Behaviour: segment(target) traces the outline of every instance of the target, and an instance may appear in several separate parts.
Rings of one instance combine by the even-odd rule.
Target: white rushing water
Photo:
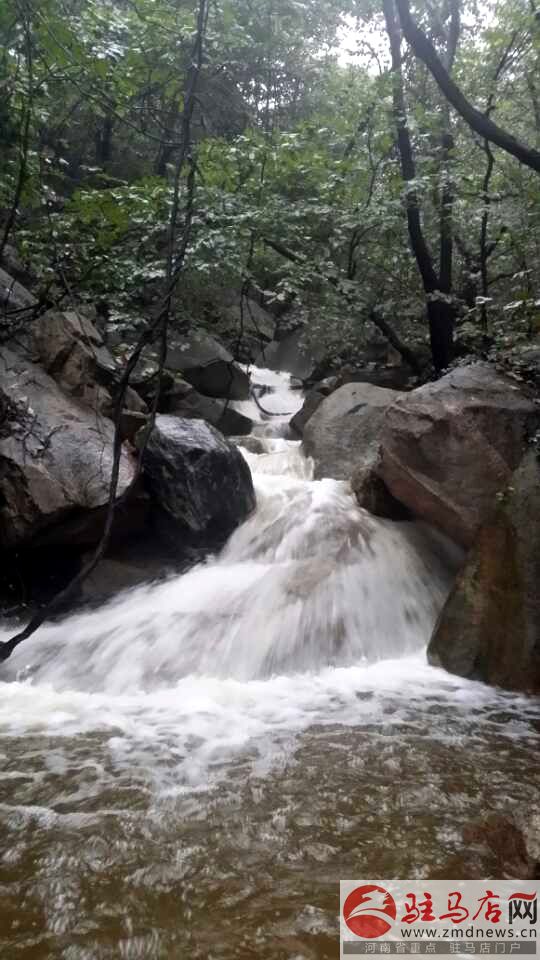
[[[267,419],[254,402],[235,405],[259,419],[257,431],[264,453],[243,451],[253,473],[257,497],[257,511],[234,533],[221,553],[182,576],[130,590],[95,611],[79,613],[44,627],[17,650],[7,665],[8,682],[0,685],[0,732],[15,734],[51,732],[56,735],[109,731],[113,762],[133,764],[136,754],[151,766],[167,754],[167,775],[161,786],[205,785],[209,769],[253,743],[261,763],[272,754],[272,744],[315,723],[372,721],[383,716],[388,695],[402,694],[403,718],[410,715],[410,705],[437,690],[442,699],[452,698],[458,711],[494,698],[495,694],[480,685],[457,680],[427,666],[424,650],[452,578],[446,546],[421,526],[378,520],[359,508],[347,483],[328,479],[313,481],[311,465],[302,455],[299,443],[278,436],[303,400],[285,375],[262,370],[255,373],[255,381],[272,389],[259,402],[277,415]],[[359,691],[369,691],[369,703],[359,699]]]

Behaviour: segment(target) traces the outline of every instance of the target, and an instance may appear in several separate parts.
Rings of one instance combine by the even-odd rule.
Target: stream
[[[455,677],[427,665],[425,650],[436,618],[451,584],[457,558],[452,547],[423,525],[380,520],[358,508],[347,482],[315,479],[298,441],[285,439],[289,419],[303,401],[286,374],[254,370],[260,400],[234,404],[258,423],[241,449],[252,470],[258,503],[255,513],[233,534],[221,553],[183,575],[129,590],[105,605],[42,627],[3,667],[0,698],[0,960],[195,960],[321,960],[338,956],[339,878],[455,877],[492,876],[493,862],[487,847],[469,848],[462,831],[496,812],[525,827],[540,819],[538,711],[533,700]]]

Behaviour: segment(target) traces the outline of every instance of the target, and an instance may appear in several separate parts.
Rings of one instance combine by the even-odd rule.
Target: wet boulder
[[[166,368],[174,373],[179,373],[200,393],[209,397],[233,400],[244,400],[249,398],[250,384],[249,376],[235,363],[230,352],[213,338],[201,332],[193,332],[185,341],[170,345],[167,355]]]
[[[63,392],[49,375],[25,356],[5,347],[0,358],[1,397],[3,410],[0,438],[0,547],[8,548],[32,541],[46,532],[51,538],[60,523],[71,517],[77,517],[87,525],[96,526],[95,511],[108,502],[114,428],[112,422]],[[134,477],[134,460],[123,451],[120,464],[118,496],[125,492]],[[95,539],[99,539],[99,531],[95,531]]]
[[[538,426],[540,409],[516,382],[502,375],[485,362],[455,369],[437,381],[426,384],[406,394],[397,394],[394,402],[386,411],[380,434],[380,453],[376,471],[393,496],[415,514],[433,525],[459,544],[467,547],[472,544],[479,525],[492,508],[496,493],[507,485],[522,456],[527,435]]]
[[[83,310],[73,310],[62,311],[51,309],[41,316],[32,324],[31,347],[44,368],[63,390],[106,416],[112,416],[114,400],[120,377],[120,369],[104,342],[101,334]],[[130,386],[125,393],[124,413],[146,414],[147,405]]]
[[[299,436],[303,435],[305,425],[325,398],[331,394],[337,387],[339,382],[337,377],[329,377],[315,384],[311,390],[307,393],[302,407],[292,418],[290,422],[290,426],[293,432]]]
[[[255,496],[249,467],[238,449],[213,427],[202,420],[184,419],[169,415],[161,415],[156,418],[155,426],[148,440],[143,457],[143,474],[146,488],[164,513],[169,534],[176,538],[180,535],[192,542],[210,545],[224,542],[237,526],[245,520],[255,506]]]
[[[303,447],[307,456],[313,457],[315,464],[315,477],[320,478],[349,479],[359,465],[370,463],[376,454],[377,443],[386,411],[399,395],[395,391],[363,383],[350,383],[341,387],[322,400],[304,426]]]
[[[470,677],[510,689],[540,693],[540,465],[536,451],[532,448],[527,453],[505,492],[500,495],[490,517],[483,523],[439,618],[429,645],[428,656],[430,662],[460,676]]]
[[[202,419],[214,426],[225,435],[245,435],[250,433],[253,425],[251,419],[245,416],[235,409],[228,401],[204,396],[189,385],[185,385],[187,389],[175,389],[169,396],[167,406],[168,412],[187,419]]]
[[[402,504],[394,498],[376,472],[377,452],[374,447],[370,456],[366,457],[363,462],[357,465],[353,471],[350,482],[359,506],[376,516],[397,521],[412,519],[410,511]]]

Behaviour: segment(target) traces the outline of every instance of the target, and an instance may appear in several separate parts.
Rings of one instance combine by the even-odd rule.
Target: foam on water
[[[531,700],[495,691],[481,684],[455,678],[428,666],[422,654],[363,666],[324,668],[316,674],[306,673],[247,681],[190,676],[154,691],[116,694],[70,690],[60,691],[51,683],[16,682],[3,685],[0,707],[0,725],[3,735],[46,734],[54,738],[106,733],[112,761],[117,768],[154,780],[159,793],[208,788],[226,764],[249,748],[255,771],[271,766],[278,754],[289,753],[298,734],[312,726],[343,724],[356,727],[380,725],[382,731],[390,715],[393,724],[404,724],[410,732],[425,733],[425,703],[437,704],[441,710],[452,710],[452,737],[455,742],[457,731],[467,738],[473,713],[480,738],[482,728],[490,725],[492,715],[506,708],[513,712],[505,727],[505,737],[519,741],[527,731],[526,722],[535,716]],[[443,724],[432,736],[444,743],[445,732]]]
[[[250,418],[254,424],[253,431],[254,435],[262,435],[268,437],[286,435],[289,420],[302,404],[303,398],[301,390],[292,390],[291,385],[291,378],[286,374],[263,368],[256,368],[245,366],[246,371],[251,374],[253,386],[250,399],[243,401],[235,401],[231,404],[237,411]]]
[[[156,758],[170,757],[168,782],[203,784],[211,766],[256,743],[259,755],[272,752],[272,744],[315,723],[359,723],[383,716],[388,697],[398,698],[404,720],[415,723],[411,703],[430,692],[466,711],[480,700],[495,703],[499,694],[428,668],[423,650],[450,585],[454,558],[446,545],[421,526],[380,521],[358,508],[348,484],[330,479],[312,481],[312,465],[303,457],[298,443],[269,437],[261,455],[243,451],[253,472],[257,496],[257,512],[233,534],[222,553],[182,576],[130,590],[99,609],[46,625],[16,651],[4,669],[8,682],[0,685],[0,730],[9,735],[48,731],[60,736],[109,730],[111,754],[117,763],[139,761],[152,767]],[[289,388],[287,376],[261,371],[261,381],[277,387],[275,403],[292,415],[302,398]]]

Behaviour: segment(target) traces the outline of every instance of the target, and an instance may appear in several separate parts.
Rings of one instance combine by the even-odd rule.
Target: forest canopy
[[[144,328],[150,319],[179,245],[183,245],[181,282],[176,286],[171,321],[180,330],[221,327],[219,304],[225,290],[256,290],[268,309],[290,311],[305,324],[305,335],[337,363],[356,357],[376,328],[401,348],[441,371],[459,356],[518,353],[537,334],[540,312],[540,179],[534,158],[540,148],[540,13],[533,0],[502,0],[479,4],[465,0],[340,0],[230,0],[193,5],[175,0],[6,0],[1,9],[0,114],[0,257],[10,246],[38,283],[41,301],[49,304],[74,297],[98,306],[120,330]],[[494,125],[522,150],[511,152],[489,135]],[[455,90],[475,116],[456,108]],[[11,330],[17,318],[3,317],[2,328]]]

